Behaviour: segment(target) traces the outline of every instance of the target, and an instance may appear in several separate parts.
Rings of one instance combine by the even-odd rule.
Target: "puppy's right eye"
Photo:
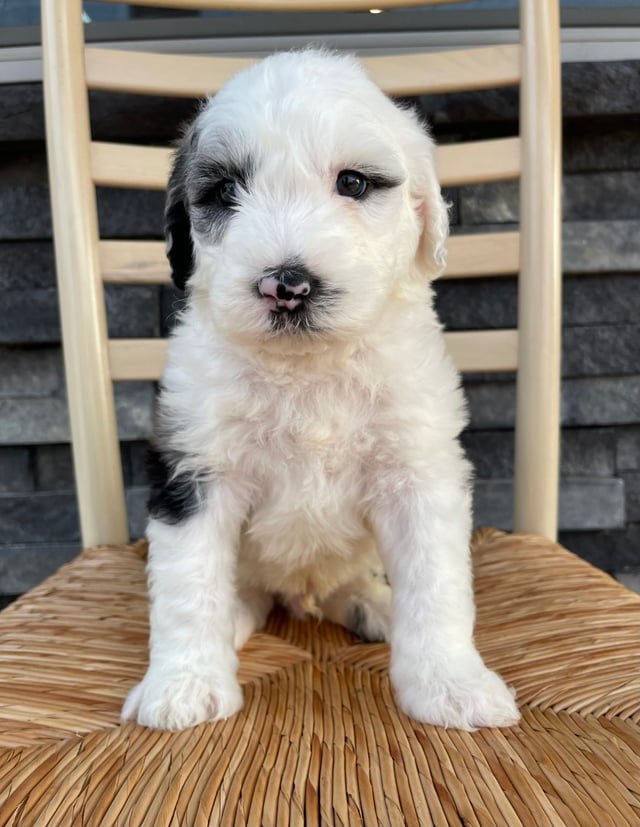
[[[231,209],[237,205],[240,185],[239,181],[231,178],[222,178],[206,186],[196,193],[194,200],[194,206],[205,209],[213,207],[214,209],[226,211]]]
[[[237,182],[231,179],[222,179],[216,183],[213,189],[214,198],[223,208],[227,208],[231,207],[237,203]]]

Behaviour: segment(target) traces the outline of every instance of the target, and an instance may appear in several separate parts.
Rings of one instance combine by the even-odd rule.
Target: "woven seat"
[[[230,720],[172,735],[118,722],[125,692],[142,676],[146,665],[148,628],[144,568],[146,544],[92,548],[3,613],[0,683],[0,824],[98,827],[102,825],[376,825],[555,825],[638,827],[640,812],[640,598],[554,544],[538,537],[486,530],[475,534],[474,550],[478,612],[477,642],[489,665],[496,668],[516,687],[524,718],[516,728],[465,733],[415,723],[397,710],[388,679],[388,645],[361,643],[341,627],[313,621],[301,622],[275,610],[264,631],[253,636],[241,654],[240,678],[244,686],[245,708]]]

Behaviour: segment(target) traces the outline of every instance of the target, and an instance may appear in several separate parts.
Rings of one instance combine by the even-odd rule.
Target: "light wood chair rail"
[[[519,272],[520,253],[519,249],[520,237],[517,231],[499,232],[451,236],[448,245],[447,268],[443,278],[470,278],[513,275]],[[99,244],[100,267],[104,283],[171,284],[164,242],[159,241],[101,240]]]
[[[142,94],[202,97],[213,94],[236,73],[257,61],[250,58],[222,57],[145,53],[88,47],[85,52],[86,81],[89,88]],[[503,87],[519,83],[521,78],[519,47],[515,45],[498,45],[458,51],[403,55],[395,55],[391,62],[388,57],[364,57],[362,61],[372,79],[391,95],[420,95],[427,88],[431,94],[463,90]]]
[[[258,11],[367,11],[372,7],[369,0],[142,0],[135,5],[194,10],[207,10]],[[414,6],[447,5],[465,2],[465,0],[385,0],[376,5],[375,8],[386,9],[401,8]],[[130,0],[112,0],[116,3],[128,3]],[[104,2],[110,0],[98,0]]]
[[[162,241],[99,240],[97,227],[95,185],[164,190],[172,158],[170,148],[91,141],[87,89],[188,97],[214,94],[234,73],[253,62],[254,58],[164,54],[84,45],[78,0],[66,0],[43,5],[43,25],[47,134],[66,372],[83,543],[118,542],[128,538],[113,400],[112,380],[155,380],[162,374],[166,345],[161,340],[107,340],[103,283],[168,284],[168,271]],[[362,60],[373,79],[390,95],[416,95],[521,84],[521,127],[519,136],[440,146],[437,151],[438,173],[443,186],[459,186],[520,178],[521,217],[520,230],[452,236],[445,278],[471,278],[520,274],[519,329],[447,333],[447,342],[461,371],[518,371],[516,504],[515,527],[555,537],[557,521],[559,427],[560,292],[560,111],[557,13],[553,2],[523,2],[521,43],[451,51],[366,57]],[[185,8],[320,10],[363,10],[370,6],[362,2],[177,2],[151,4]],[[383,8],[426,4],[401,2],[378,3]]]

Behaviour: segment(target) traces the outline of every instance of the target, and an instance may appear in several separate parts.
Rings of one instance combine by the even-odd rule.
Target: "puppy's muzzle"
[[[272,304],[272,310],[279,312],[297,310],[305,301],[311,297],[313,290],[313,278],[304,266],[284,266],[274,269],[266,270],[264,275],[258,282],[258,293]]]

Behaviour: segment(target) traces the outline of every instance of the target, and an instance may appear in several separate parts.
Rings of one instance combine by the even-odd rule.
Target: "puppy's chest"
[[[283,399],[273,399],[247,423],[250,430],[244,460],[260,476],[271,468],[289,477],[316,475],[331,477],[355,470],[371,450],[375,440],[375,429],[371,407],[359,399],[344,398],[336,394],[318,392],[308,396],[301,392]]]
[[[376,442],[374,409],[364,393],[349,387],[341,393],[329,388],[312,388],[298,388],[268,395],[263,406],[244,421],[246,439],[238,459],[240,468],[254,482],[256,493],[254,519],[280,532],[300,522],[326,526],[340,517],[341,523],[349,513],[354,520],[361,495],[363,470]]]
[[[268,440],[258,438],[246,463],[256,484],[254,505],[247,526],[247,532],[260,559],[296,567],[302,563],[312,565],[328,553],[344,558],[350,555],[354,546],[364,535],[362,512],[363,471],[374,440],[371,425],[361,411],[323,405],[322,417],[300,408],[290,421],[271,430]]]

